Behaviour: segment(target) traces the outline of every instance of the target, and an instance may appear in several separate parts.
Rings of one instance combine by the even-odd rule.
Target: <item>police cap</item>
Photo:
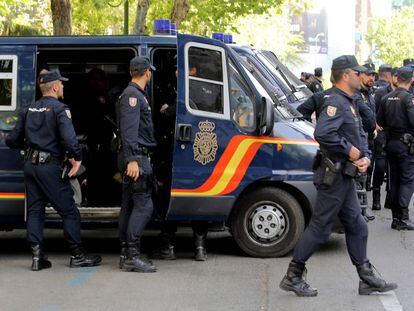
[[[366,68],[362,66],[359,65],[354,55],[343,55],[338,57],[333,60],[331,70],[337,70],[350,69],[354,70],[358,72],[365,72]]]
[[[366,71],[363,73],[368,74],[374,74],[375,72],[375,65],[372,63],[366,63],[362,66],[366,68]]]
[[[399,68],[398,67],[397,73],[397,77],[401,78],[405,80],[410,79],[413,77],[413,68],[412,68],[409,66],[404,66]]]
[[[411,59],[404,59],[403,62],[403,66],[412,65],[414,65],[414,59],[410,58]]]
[[[388,64],[382,64],[379,68],[379,72],[392,72],[392,66]]]
[[[391,72],[392,76],[396,76],[397,74],[398,67],[393,67]]]
[[[157,70],[156,69],[150,62],[148,58],[139,56],[135,56],[137,57],[132,58],[130,62],[130,70],[134,72],[140,73],[144,71],[149,68],[153,71]]]
[[[318,67],[314,69],[314,75],[317,77],[322,77],[323,73],[323,71],[321,67]]]
[[[61,76],[60,71],[57,69],[56,69],[40,74],[39,77],[39,83],[41,84],[59,80],[62,81],[67,81],[70,79]]]

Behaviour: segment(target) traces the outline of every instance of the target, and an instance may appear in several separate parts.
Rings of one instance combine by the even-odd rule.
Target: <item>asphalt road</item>
[[[319,289],[319,296],[312,298],[300,298],[280,290],[278,285],[286,270],[291,256],[275,259],[257,259],[244,256],[228,233],[210,233],[208,240],[208,262],[192,261],[192,242],[190,230],[182,230],[177,239],[177,261],[154,261],[160,271],[153,274],[129,273],[118,270],[118,244],[115,230],[83,231],[84,242],[88,250],[103,255],[102,266],[94,268],[72,269],[68,267],[69,260],[61,230],[46,230],[48,255],[54,266],[50,269],[35,273],[29,270],[31,259],[24,237],[24,231],[0,232],[0,310],[28,310],[44,311],[73,310],[242,310],[250,311],[285,310],[394,310],[414,310],[413,286],[414,274],[414,232],[398,232],[390,229],[390,210],[375,212],[377,219],[369,224],[369,258],[386,280],[398,282],[399,288],[389,294],[362,296],[357,295],[358,279],[355,269],[351,264],[346,251],[344,236],[334,234],[326,245],[309,260],[307,278],[311,285]],[[144,250],[150,250],[156,243],[156,233],[150,233],[144,240]]]

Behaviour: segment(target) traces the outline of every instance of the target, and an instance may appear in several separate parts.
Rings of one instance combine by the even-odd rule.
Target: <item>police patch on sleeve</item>
[[[328,106],[327,108],[327,112],[328,116],[332,117],[336,115],[337,108],[333,106]]]
[[[129,100],[129,104],[131,107],[135,107],[137,104],[137,98],[133,97],[130,97]]]
[[[71,119],[71,114],[70,110],[66,109],[65,111],[68,118]]]

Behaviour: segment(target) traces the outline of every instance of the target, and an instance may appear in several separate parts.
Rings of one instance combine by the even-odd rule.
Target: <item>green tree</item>
[[[370,23],[366,39],[371,46],[373,57],[379,60],[383,63],[387,63],[393,66],[401,66],[403,59],[414,57],[414,25],[413,20],[414,12],[414,8],[410,7],[406,7],[393,12],[392,16],[387,18],[376,18],[371,20]]]

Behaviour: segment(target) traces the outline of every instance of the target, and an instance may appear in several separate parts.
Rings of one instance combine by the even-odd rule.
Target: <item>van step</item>
[[[120,210],[120,207],[78,207],[80,213],[82,218],[118,218]],[[56,217],[60,217],[56,211],[51,207],[46,207],[46,216],[52,218]]]

